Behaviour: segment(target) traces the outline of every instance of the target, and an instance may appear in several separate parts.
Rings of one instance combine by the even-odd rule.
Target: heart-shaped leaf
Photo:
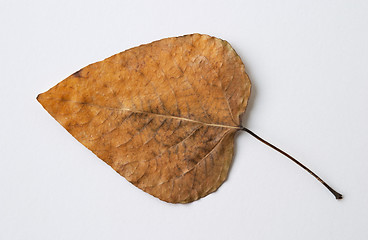
[[[234,133],[241,129],[240,116],[245,110],[250,93],[251,84],[240,58],[227,41],[205,35],[194,34],[173,38],[168,38],[130,49],[84,68],[73,74],[37,98],[42,105],[58,122],[80,142],[137,187],[154,196],[171,203],[185,203],[194,201],[215,191],[226,179],[233,156]]]

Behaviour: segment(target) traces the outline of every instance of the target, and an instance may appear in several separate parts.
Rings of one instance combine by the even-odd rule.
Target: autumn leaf
[[[217,190],[227,177],[233,154],[234,135],[239,130],[244,131],[285,156],[304,169],[320,182],[338,199],[342,199],[343,195],[336,191],[311,170],[289,154],[260,137],[250,130],[240,125],[240,116],[245,110],[250,93],[251,84],[240,58],[226,41],[206,35],[194,34],[175,38],[168,38],[130,49],[99,62],[90,65],[76,72],[37,98],[46,110],[68,131],[80,142],[137,187],[154,196],[171,203],[186,203],[194,201]]]
[[[175,203],[185,203],[194,201],[217,190],[227,177],[233,155],[234,135],[240,128],[240,116],[245,110],[250,93],[251,84],[240,58],[228,42],[217,38],[199,34],[193,34],[180,37],[164,39],[130,49],[99,62],[89,65],[73,74],[46,92],[39,95],[37,99],[48,112],[71,134],[80,142],[130,182],[144,191],[164,201]]]

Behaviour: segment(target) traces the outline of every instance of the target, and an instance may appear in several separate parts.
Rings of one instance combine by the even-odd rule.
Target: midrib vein
[[[207,126],[219,127],[223,128],[234,129],[240,130],[242,128],[238,126],[232,126],[220,124],[208,123],[196,120],[189,119],[187,118],[174,116],[161,114],[148,112],[136,110],[134,110],[127,108],[117,108],[105,106],[100,105],[91,103],[74,101],[72,100],[68,100],[60,99],[50,98],[48,99],[58,100],[62,102],[69,102],[77,104],[86,105],[90,106],[95,107],[112,110],[115,111],[126,111],[130,112],[143,114],[152,115],[159,117],[170,119],[175,119],[189,122],[201,124]]]

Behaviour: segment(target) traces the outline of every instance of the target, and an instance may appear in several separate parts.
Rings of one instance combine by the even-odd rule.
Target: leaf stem
[[[279,152],[290,159],[305,170],[309,173],[325,186],[335,197],[337,199],[341,199],[343,198],[342,194],[339,193],[332,188],[324,181],[312,171],[297,160],[293,157],[287,153],[268,142],[263,139],[254,133],[250,130],[244,127],[241,127],[240,130],[242,130],[248,133],[255,138],[268,146]]]

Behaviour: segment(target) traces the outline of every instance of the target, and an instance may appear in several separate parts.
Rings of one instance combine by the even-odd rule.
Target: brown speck
[[[72,74],[72,76],[79,78],[82,77],[81,74],[82,69],[79,70]]]

